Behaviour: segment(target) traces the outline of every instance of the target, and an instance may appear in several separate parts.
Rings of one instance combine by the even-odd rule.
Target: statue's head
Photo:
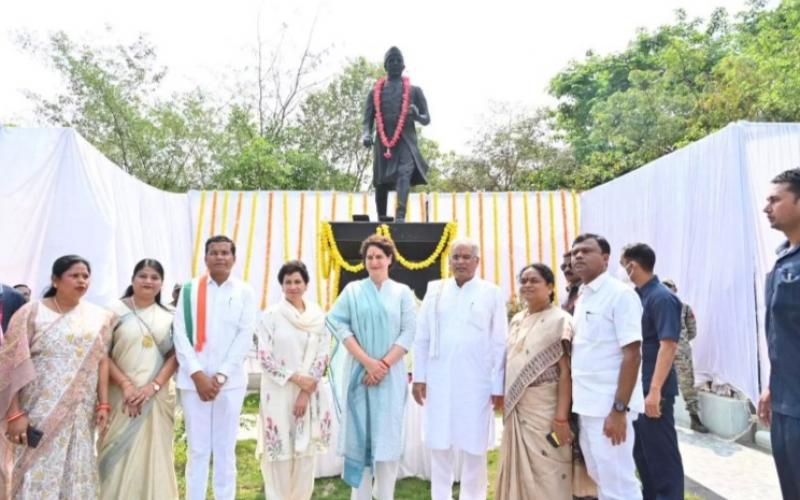
[[[405,68],[402,52],[397,47],[393,46],[386,53],[384,57],[384,68],[389,76],[392,78],[396,78],[400,76]]]

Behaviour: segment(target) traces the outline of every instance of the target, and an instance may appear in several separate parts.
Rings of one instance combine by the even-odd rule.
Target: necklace
[[[142,338],[142,346],[145,348],[152,348],[155,344],[154,335],[149,323],[144,320],[138,313],[134,297],[131,295],[129,308],[130,308],[134,316],[137,320],[137,324]],[[155,320],[155,310],[152,311],[150,324]]]
[[[84,324],[83,311],[80,307],[80,303],[70,309],[65,313],[61,307],[56,297],[52,296],[52,301],[61,318],[67,323],[67,332],[65,336],[66,341],[75,346],[76,353],[80,356],[84,351],[84,343],[88,341],[92,336],[91,332],[87,331]],[[73,321],[75,314],[69,314],[77,310],[78,314],[77,321]]]

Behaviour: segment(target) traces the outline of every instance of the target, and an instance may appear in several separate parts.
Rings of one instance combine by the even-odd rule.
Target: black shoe
[[[691,423],[690,428],[694,431],[700,433],[708,433],[710,432],[708,428],[702,424],[697,414],[690,414]]]

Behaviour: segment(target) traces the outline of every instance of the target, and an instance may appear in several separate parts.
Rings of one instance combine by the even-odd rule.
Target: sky
[[[573,60],[580,60],[588,50],[603,54],[624,49],[639,28],[651,29],[674,22],[676,9],[684,8],[691,17],[707,18],[716,7],[724,7],[732,14],[746,9],[746,0],[530,0],[452,1],[278,0],[187,1],[183,0],[86,0],[58,1],[29,0],[4,2],[0,23],[0,122],[28,126],[39,125],[24,91],[34,91],[47,96],[59,91],[62,81],[41,61],[19,49],[14,39],[23,30],[40,37],[58,29],[82,41],[130,41],[142,33],[155,45],[159,63],[169,68],[164,92],[188,90],[196,86],[229,93],[237,71],[254,64],[258,22],[266,50],[279,44],[286,67],[296,60],[310,34],[312,51],[326,51],[314,80],[325,82],[350,60],[361,56],[381,62],[385,51],[394,44],[404,53],[407,77],[425,92],[432,120],[424,135],[439,142],[443,149],[466,153],[472,140],[495,103],[509,103],[515,107],[534,108],[555,103],[547,92],[548,81]]]

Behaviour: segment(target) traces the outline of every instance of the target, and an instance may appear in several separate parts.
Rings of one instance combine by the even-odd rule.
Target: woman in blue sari
[[[369,277],[347,284],[326,318],[326,325],[337,341],[331,368],[331,379],[340,419],[338,453],[344,457],[343,480],[353,488],[351,499],[356,500],[393,500],[399,463],[403,450],[403,427],[408,388],[407,372],[403,358],[413,343],[415,328],[415,306],[413,293],[408,286],[396,282],[389,278],[389,268],[394,259],[395,247],[389,238],[373,234],[362,243],[361,252]]]

